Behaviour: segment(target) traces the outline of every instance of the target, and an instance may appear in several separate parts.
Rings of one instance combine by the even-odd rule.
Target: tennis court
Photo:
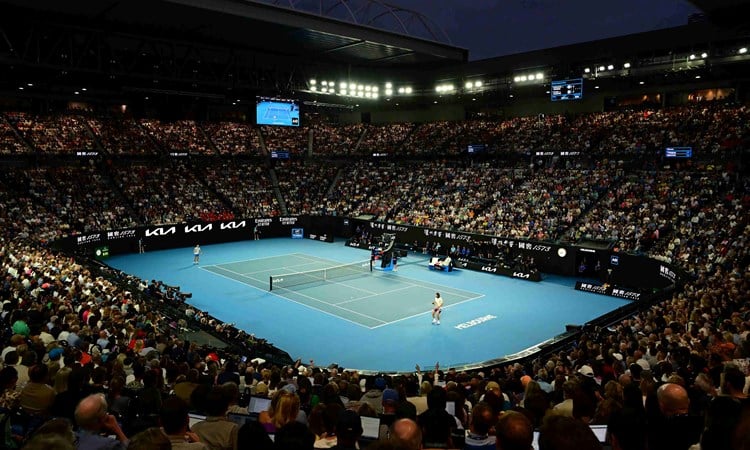
[[[290,254],[205,266],[201,269],[259,289],[269,290],[269,277],[274,276],[273,294],[288,300],[367,328],[378,328],[423,314],[429,314],[422,303],[403,301],[409,298],[431,298],[438,291],[444,299],[444,308],[481,298],[483,294],[399,276],[396,272],[369,271],[369,261],[358,261],[344,266],[339,262],[303,253]]]
[[[145,279],[158,279],[192,293],[190,304],[246,331],[266,339],[292,356],[364,370],[409,371],[417,364],[426,368],[439,361],[442,367],[459,366],[521,352],[565,331],[566,324],[581,324],[625,304],[627,300],[574,290],[575,280],[546,275],[542,282],[537,283],[466,270],[455,270],[451,273],[429,270],[425,258],[415,254],[399,260],[398,272],[355,270],[329,280],[314,279],[310,282],[284,288],[282,280],[270,291],[269,276],[321,269],[366,260],[370,252],[349,247],[340,242],[332,244],[307,239],[273,238],[202,246],[204,252],[199,265],[193,264],[192,247],[110,257],[108,264]],[[431,302],[436,292],[441,292],[446,306],[439,326],[431,324]]]

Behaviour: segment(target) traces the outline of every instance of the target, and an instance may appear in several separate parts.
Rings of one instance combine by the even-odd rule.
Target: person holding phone
[[[107,403],[103,394],[92,394],[81,400],[76,407],[74,412],[75,420],[79,427],[77,435],[78,441],[78,448],[105,448],[118,450],[119,449],[125,450],[128,446],[129,440],[123,432],[114,415],[107,413]],[[101,436],[102,433],[110,433],[116,437]]]

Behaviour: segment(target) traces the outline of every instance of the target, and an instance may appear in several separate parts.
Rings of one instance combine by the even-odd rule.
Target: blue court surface
[[[105,262],[112,266],[145,279],[157,279],[193,294],[190,303],[220,319],[268,340],[295,358],[312,359],[319,365],[336,363],[345,368],[379,371],[410,371],[416,365],[431,367],[437,362],[445,368],[479,362],[521,352],[564,332],[566,324],[582,324],[626,304],[628,300],[574,291],[575,279],[548,275],[539,283],[465,270],[442,272],[429,270],[425,259],[413,256],[401,259],[397,272],[370,271],[366,261],[370,252],[347,247],[341,242],[332,243],[279,238],[204,246],[200,265],[192,264],[192,248],[173,249],[149,253],[113,256]],[[435,292],[440,292],[445,304],[440,326],[431,324],[431,305]],[[315,271],[333,267],[326,276],[318,272],[300,277],[297,272]],[[270,275],[278,276],[271,292],[269,280]]]

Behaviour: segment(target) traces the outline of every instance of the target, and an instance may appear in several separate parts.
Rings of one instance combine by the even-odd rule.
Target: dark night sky
[[[641,32],[687,24],[689,15],[700,11],[686,0],[453,0],[387,0],[386,3],[414,10],[423,14],[442,27],[454,45],[469,49],[469,59],[474,60]]]

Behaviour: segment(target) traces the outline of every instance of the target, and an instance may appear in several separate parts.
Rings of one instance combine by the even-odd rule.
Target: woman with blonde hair
[[[300,400],[296,393],[286,389],[280,389],[273,394],[268,410],[260,413],[258,420],[269,433],[273,433],[283,426],[296,420],[299,414],[300,406]]]

